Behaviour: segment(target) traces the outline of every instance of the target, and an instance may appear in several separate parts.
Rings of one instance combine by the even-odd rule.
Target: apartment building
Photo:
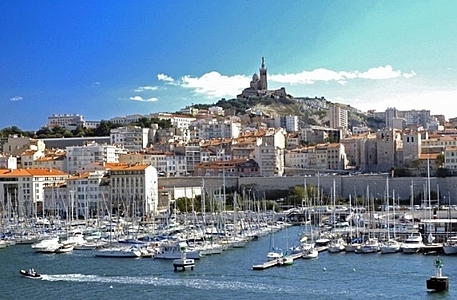
[[[98,163],[108,162],[109,163],[114,163],[118,162],[119,151],[117,147],[112,145],[101,145],[94,143],[92,143],[84,146],[66,147],[67,168],[66,169],[68,173],[73,174],[77,172],[85,172],[85,166],[95,162]]]
[[[0,169],[0,202],[4,204],[4,212],[11,217],[29,217],[44,214],[44,188],[48,187],[59,186],[65,183],[69,176],[68,174],[56,169],[37,169],[32,168],[28,169]]]
[[[235,138],[240,135],[241,127],[241,123],[224,120],[221,121],[214,119],[207,121],[194,124],[194,129],[196,132],[195,136],[202,140],[218,139],[229,138]]]
[[[150,215],[157,212],[158,198],[158,177],[156,168],[150,165],[142,165],[124,166],[120,165],[112,168],[108,171],[110,190],[110,203],[117,213],[125,215],[137,214],[138,215]]]
[[[106,171],[92,171],[79,174],[70,177],[65,185],[54,187],[48,187],[44,189],[45,209],[47,215],[57,215],[70,220],[74,220],[83,218],[87,220],[90,218],[107,215],[110,213],[111,208],[108,200],[110,190],[108,185],[103,183],[104,178]]]
[[[297,170],[302,169],[310,169],[314,170],[317,169],[317,159],[316,146],[310,147],[304,147],[290,150],[286,150],[284,156],[286,170],[287,169]]]
[[[114,129],[110,130],[110,145],[116,145],[125,149],[128,151],[140,151],[148,146],[149,138],[149,128],[142,128],[138,126],[130,126],[126,127],[121,127]]]
[[[53,114],[53,115],[47,117],[47,127],[53,127],[57,126],[66,128],[70,129],[74,129],[79,126],[80,127],[85,127],[85,121],[83,116],[78,114]]]
[[[30,150],[40,151],[43,152],[46,147],[44,142],[38,139],[33,139],[26,137],[21,137],[13,135],[8,137],[7,141],[3,145],[2,150],[4,154],[14,156],[18,156],[22,155],[25,151]]]
[[[152,151],[144,151],[142,152],[134,153],[130,153],[124,154],[119,157],[119,162],[125,164],[129,164],[133,165],[138,164],[143,165],[151,165],[156,168],[158,175],[161,176],[171,177],[176,176],[187,176],[186,161],[186,157],[172,152]]]
[[[347,129],[348,127],[348,111],[344,109],[339,104],[335,104],[329,107],[329,115],[330,127],[333,128],[337,129],[338,128],[342,128]]]
[[[446,146],[444,150],[444,168],[450,169],[453,170],[457,169],[457,146]]]
[[[196,165],[193,173],[197,176],[216,176],[220,177],[224,176],[233,177],[231,176],[239,177],[237,176],[243,177],[260,176],[260,170],[258,164],[252,159],[235,159],[233,160],[202,162]]]
[[[297,132],[299,129],[299,121],[298,116],[288,115],[284,116],[279,116],[275,117],[275,127],[280,127],[291,133],[293,132]]]
[[[10,155],[0,155],[0,169],[17,169],[17,158]]]
[[[117,117],[111,118],[112,119],[108,120],[114,124],[119,124],[125,126],[129,125],[130,124],[138,122],[143,116],[139,114],[133,114],[135,115],[130,115]]]

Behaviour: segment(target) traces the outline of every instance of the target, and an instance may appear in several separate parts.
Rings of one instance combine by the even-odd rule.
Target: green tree
[[[439,153],[436,158],[436,161],[435,162],[438,167],[442,167],[444,166],[445,158],[444,153]]]

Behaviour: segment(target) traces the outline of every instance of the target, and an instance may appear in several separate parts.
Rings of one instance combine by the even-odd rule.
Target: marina
[[[438,256],[419,254],[406,255],[400,252],[386,255],[380,253],[359,255],[351,252],[331,253],[322,248],[317,259],[302,259],[296,254],[294,264],[283,268],[274,267],[258,271],[253,270],[253,265],[265,263],[269,247],[269,235],[248,242],[244,248],[227,249],[218,255],[210,255],[195,262],[195,270],[187,272],[173,272],[173,261],[141,257],[137,258],[100,258],[95,256],[95,250],[77,251],[60,254],[35,253],[29,245],[16,245],[0,250],[0,258],[2,262],[2,299],[17,299],[17,291],[9,288],[12,284],[20,289],[21,298],[29,298],[39,294],[41,299],[52,299],[63,293],[72,293],[78,299],[100,297],[104,299],[142,299],[153,296],[171,299],[182,298],[182,293],[186,295],[185,299],[214,299],[215,293],[219,299],[235,298],[240,299],[266,298],[287,299],[294,297],[325,299],[353,299],[358,295],[378,298],[401,299],[417,299],[427,297],[442,299],[451,299],[457,294],[457,290],[452,282],[457,276],[457,271],[451,267],[457,263],[457,256],[442,256],[445,267],[442,276],[448,276],[450,283],[448,292],[434,294],[427,291],[425,283],[434,269],[433,264]],[[281,246],[287,237],[289,245],[294,245],[303,231],[302,226],[293,226],[275,232],[277,244]],[[40,271],[41,277],[34,280],[25,280],[18,273],[18,269],[32,267]]]

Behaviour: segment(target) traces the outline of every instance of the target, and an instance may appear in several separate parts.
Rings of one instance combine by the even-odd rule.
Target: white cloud
[[[174,79],[171,77],[165,74],[158,74],[157,77],[158,80],[167,82],[172,83],[174,82]]]
[[[23,97],[19,96],[15,96],[9,99],[11,101],[19,101],[23,100]]]
[[[92,87],[101,85],[101,83],[97,81],[97,82],[92,83]]]
[[[371,68],[363,72],[357,71],[336,71],[320,68],[310,71],[304,71],[292,74],[274,74],[268,75],[268,81],[279,83],[286,85],[311,85],[317,82],[335,82],[341,85],[346,85],[353,80],[383,80],[401,77],[407,79],[417,75],[414,71],[407,73],[402,72],[399,70],[394,70],[391,65],[377,67]],[[164,74],[157,74],[158,80],[163,81],[167,84],[192,90],[196,93],[202,95],[215,98],[220,97],[232,97],[240,93],[245,88],[249,87],[250,77],[242,75],[237,75],[231,76],[223,75],[216,71],[211,71],[199,77],[188,75],[184,76],[178,80]],[[140,87],[136,92],[142,92],[144,87]]]
[[[158,101],[158,98],[153,97],[151,98],[143,98],[140,96],[133,96],[135,97],[130,97],[130,100],[134,101],[145,102],[153,102]]]
[[[331,81],[335,81],[341,84],[346,84],[348,80],[359,78],[363,79],[378,80],[396,78],[402,76],[405,78],[411,78],[417,74],[413,71],[410,73],[403,73],[399,70],[394,70],[390,65],[371,68],[364,72],[354,71],[334,71],[321,68],[310,71],[304,71],[296,74],[274,75],[270,75],[269,79],[276,82],[294,85],[299,84],[304,85],[309,84],[313,84],[318,81],[328,82]]]
[[[345,81],[346,77],[343,73],[346,72],[337,72],[321,68],[310,71],[305,71],[298,73],[294,74],[276,75],[270,75],[269,78],[270,80],[281,83],[287,83],[292,85],[299,84],[312,84],[317,81]]]
[[[159,88],[156,86],[141,86],[134,90],[136,92],[152,91],[156,90]]]
[[[399,77],[402,75],[402,71],[394,71],[392,67],[393,66],[388,65],[384,67],[381,66],[376,68],[371,68],[367,71],[362,73],[359,73],[358,76],[360,78],[376,80],[385,79],[389,79]]]
[[[238,75],[230,76],[222,75],[216,71],[212,71],[203,75],[199,77],[184,76],[181,80],[180,85],[185,88],[194,89],[196,93],[206,95],[211,97],[215,97],[234,96],[239,93],[245,88],[249,86],[250,78],[242,75]]]
[[[403,73],[403,77],[408,79],[409,78],[410,78],[416,75],[417,74],[413,71],[410,72],[412,73]]]

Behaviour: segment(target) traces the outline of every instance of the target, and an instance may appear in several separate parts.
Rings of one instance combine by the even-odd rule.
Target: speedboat
[[[20,274],[25,277],[30,278],[40,278],[41,276],[41,274],[37,272],[33,269],[28,269],[30,270],[20,270]]]

